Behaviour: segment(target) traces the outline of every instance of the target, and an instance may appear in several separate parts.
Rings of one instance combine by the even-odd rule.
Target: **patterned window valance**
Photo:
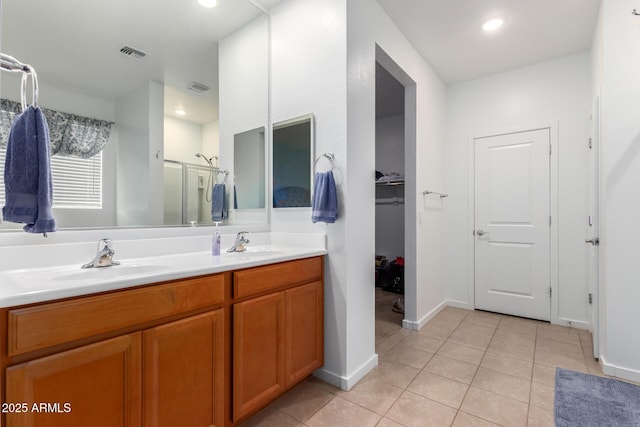
[[[113,122],[106,121],[42,108],[48,124],[52,155],[72,156],[84,158],[90,158],[99,153],[108,142]],[[11,125],[14,119],[21,111],[21,103],[6,99],[0,99],[0,148],[4,148],[7,143]]]

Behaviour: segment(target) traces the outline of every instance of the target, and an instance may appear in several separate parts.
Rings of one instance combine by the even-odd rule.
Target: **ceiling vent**
[[[131,47],[127,46],[123,46],[119,51],[121,54],[127,57],[134,59],[139,60],[143,58],[147,55],[146,53]]]
[[[207,91],[211,88],[201,83],[195,82],[191,82],[191,83],[187,85],[187,89],[197,93],[202,93]]]

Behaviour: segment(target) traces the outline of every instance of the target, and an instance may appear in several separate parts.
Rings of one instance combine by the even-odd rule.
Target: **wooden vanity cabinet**
[[[260,409],[323,365],[324,344],[323,309],[322,258],[317,257],[234,272],[233,336],[233,421],[238,422]]]
[[[141,415],[140,397],[141,393],[141,343],[140,332],[121,336],[17,365],[6,369],[6,404],[6,426],[102,426],[107,427],[140,425]]]
[[[240,270],[25,306],[0,309],[0,403],[4,405],[0,418],[0,426],[62,426],[66,427],[169,426],[217,427],[237,425],[323,365],[323,258],[314,257]]]
[[[6,405],[26,404],[26,411],[19,413],[5,413],[4,425],[9,427],[20,426],[201,426],[224,426],[225,323],[223,303],[225,294],[225,273],[103,294],[4,310],[3,321],[7,321],[7,349],[2,357],[5,382],[2,402]]]

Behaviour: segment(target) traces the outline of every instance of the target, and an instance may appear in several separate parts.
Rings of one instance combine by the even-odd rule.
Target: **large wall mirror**
[[[186,225],[211,224],[211,189],[216,182],[225,182],[228,211],[224,223],[268,222],[264,199],[265,167],[256,169],[255,162],[265,151],[264,131],[250,144],[237,143],[237,135],[249,136],[268,125],[268,16],[250,0],[219,0],[216,7],[204,8],[195,0],[137,0],[83,1],[1,0],[1,51],[33,66],[38,74],[40,107],[78,117],[80,124],[94,118],[108,126],[108,142],[97,154],[81,159],[71,156],[60,156],[62,162],[75,161],[66,171],[92,168],[91,182],[68,187],[71,203],[57,203],[63,194],[54,177],[54,214],[60,228]],[[0,76],[0,96],[3,110],[20,99],[20,74],[2,72]],[[0,224],[0,229],[22,229],[22,224]],[[243,192],[235,204],[234,187]],[[90,192],[93,205],[83,202]]]
[[[273,124],[273,208],[311,207],[312,174],[314,158],[314,122],[312,113],[303,116]]]

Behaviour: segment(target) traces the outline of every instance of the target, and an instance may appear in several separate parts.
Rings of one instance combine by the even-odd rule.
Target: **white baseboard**
[[[474,305],[468,302],[453,300],[450,299],[445,301],[448,306],[459,308],[470,310],[474,311]]]
[[[601,366],[604,374],[611,376],[636,382],[640,382],[640,371],[617,366],[611,364],[606,361],[605,357],[601,356],[599,360]]]
[[[378,355],[374,354],[369,360],[362,365],[353,373],[347,377],[338,375],[323,368],[316,370],[313,375],[321,380],[333,385],[345,391],[349,391],[354,386],[367,374],[378,365]]]
[[[570,319],[562,318],[558,318],[558,322],[557,324],[564,326],[573,327],[571,328],[590,330],[590,323],[585,321],[579,321]]]
[[[443,309],[448,305],[446,300],[445,300],[416,322],[404,319],[402,323],[403,328],[415,330],[420,330],[423,326]]]

